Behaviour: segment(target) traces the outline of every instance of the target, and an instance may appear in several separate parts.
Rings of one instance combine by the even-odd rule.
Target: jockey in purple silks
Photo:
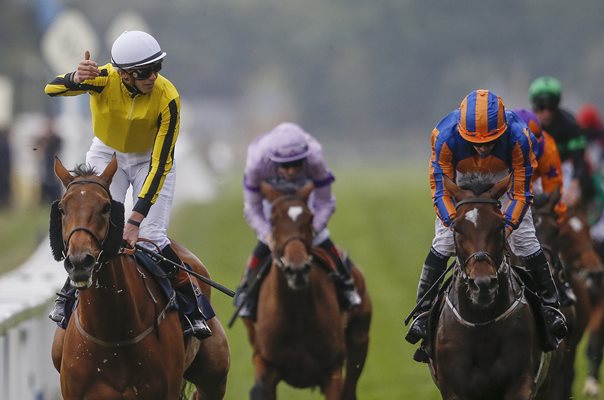
[[[314,245],[326,251],[335,264],[337,272],[334,277],[340,300],[344,307],[348,308],[360,305],[361,299],[355,287],[348,260],[343,260],[339,252],[329,236],[327,225],[336,205],[335,198],[331,191],[331,184],[336,180],[324,161],[321,143],[294,123],[282,123],[269,132],[256,138],[248,147],[247,157],[244,174],[244,215],[248,223],[258,236],[258,242],[248,262],[242,280],[235,297],[235,303],[238,307],[243,304],[238,316],[246,318],[255,318],[256,300],[256,293],[250,293],[249,289],[261,266],[269,262],[273,243],[270,221],[270,203],[260,194],[260,182],[266,181],[295,186],[299,183],[311,180],[315,186],[309,200],[309,205],[313,213]]]

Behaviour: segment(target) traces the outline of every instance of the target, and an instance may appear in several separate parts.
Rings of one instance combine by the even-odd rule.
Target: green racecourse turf
[[[337,211],[329,224],[334,241],[349,252],[352,258],[364,271],[374,308],[368,359],[358,387],[359,399],[370,400],[411,399],[433,400],[440,398],[425,365],[414,362],[411,357],[415,348],[404,341],[403,319],[413,306],[420,269],[433,235],[434,212],[432,208],[427,181],[427,171],[416,166],[411,169],[400,165],[360,171],[335,169],[338,179],[333,187],[338,201]],[[189,204],[179,208],[172,219],[171,236],[193,250],[206,264],[215,280],[233,289],[237,285],[246,260],[255,243],[255,236],[242,218],[241,176],[231,176],[225,183],[217,200],[209,204]],[[48,207],[26,211],[0,212],[0,273],[25,261],[48,227]],[[241,321],[237,321],[232,329],[226,329],[231,349],[231,368],[226,396],[227,400],[247,399],[253,382],[250,347]],[[280,400],[317,400],[322,398],[318,390],[294,390],[281,383],[279,387]],[[225,326],[233,311],[230,298],[214,289],[212,301],[220,318]],[[582,349],[579,356],[575,399],[587,399],[579,394],[585,375],[585,359]]]

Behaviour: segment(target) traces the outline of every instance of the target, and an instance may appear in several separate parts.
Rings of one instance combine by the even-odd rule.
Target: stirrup
[[[183,314],[183,324],[184,326],[183,333],[185,337],[194,336],[200,340],[205,339],[213,335],[212,331],[207,323],[204,319],[196,319],[192,320],[187,316]]]
[[[558,338],[561,339],[568,335],[568,329],[566,323],[566,318],[558,308],[551,306],[544,305],[543,307],[546,321],[546,323],[552,334]]]
[[[429,312],[428,310],[417,315],[413,321],[405,337],[406,341],[412,344],[415,344],[421,340],[427,340],[427,323]]]
[[[52,309],[48,315],[49,319],[58,324],[62,324],[65,319],[65,307],[66,299],[60,295],[55,301]]]

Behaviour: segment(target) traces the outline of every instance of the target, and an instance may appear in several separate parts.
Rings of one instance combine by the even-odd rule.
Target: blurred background
[[[384,0],[285,0],[171,0],[0,0],[0,187],[0,272],[19,270],[37,248],[47,259],[51,256],[45,241],[49,203],[61,193],[51,169],[53,155],[58,154],[67,167],[83,161],[92,136],[87,96],[54,100],[43,94],[44,85],[59,74],[73,71],[87,49],[100,65],[109,63],[111,42],[124,30],[142,29],[154,35],[167,53],[162,72],[180,91],[182,104],[181,131],[176,151],[179,173],[172,235],[205,259],[215,279],[234,288],[255,240],[242,218],[240,180],[248,141],[285,120],[296,122],[324,143],[326,157],[338,178],[334,189],[338,198],[338,211],[331,224],[335,242],[350,250],[364,268],[378,307],[372,331],[381,345],[372,345],[361,392],[364,399],[409,398],[438,398],[426,368],[411,361],[412,346],[403,343],[402,318],[413,305],[421,263],[430,246],[434,219],[427,182],[430,133],[440,118],[458,106],[462,98],[472,89],[487,88],[500,95],[508,108],[529,107],[528,86],[539,75],[553,75],[563,83],[562,106],[573,112],[586,102],[603,105],[604,49],[604,4],[601,0],[563,1],[559,0],[455,1]],[[244,398],[252,379],[248,346],[240,324],[232,333],[234,367],[227,399]],[[0,349],[0,387],[7,380],[10,356]],[[224,322],[232,311],[228,299],[215,296]],[[48,347],[39,343],[41,363],[49,361]],[[58,284],[66,278],[59,265],[53,262]],[[290,394],[286,398],[320,398],[317,391],[306,397]],[[45,306],[51,298],[54,287],[44,295]],[[237,247],[225,245],[225,241],[239,240]],[[10,329],[0,326],[0,336]]]

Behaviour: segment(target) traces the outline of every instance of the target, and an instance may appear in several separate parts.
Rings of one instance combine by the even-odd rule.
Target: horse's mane
[[[497,180],[494,174],[490,173],[484,173],[472,172],[474,173],[462,174],[458,178],[458,186],[462,189],[466,190],[470,190],[477,196],[487,191],[493,187]]]
[[[83,177],[94,176],[98,175],[95,168],[92,166],[88,164],[79,164],[71,171],[74,175],[74,177]]]

